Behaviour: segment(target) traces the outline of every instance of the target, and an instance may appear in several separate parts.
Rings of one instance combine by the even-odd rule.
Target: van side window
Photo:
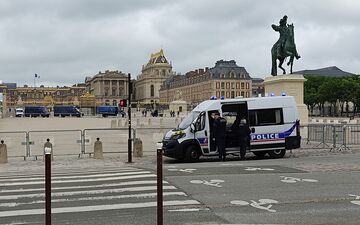
[[[250,126],[259,126],[274,125],[278,125],[283,124],[283,113],[282,108],[276,108],[274,109],[265,109],[253,110],[249,111]]]
[[[195,127],[196,125],[196,130],[199,131],[204,129],[205,127],[205,115],[206,115],[205,113],[201,113],[196,122]]]

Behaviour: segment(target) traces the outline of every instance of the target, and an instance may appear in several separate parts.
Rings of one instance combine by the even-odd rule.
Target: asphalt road
[[[337,153],[296,157],[287,157],[283,159],[258,159],[250,157],[245,161],[240,161],[235,157],[223,162],[212,159],[205,159],[198,163],[185,164],[164,158],[164,224],[283,224],[360,224],[360,153]],[[120,166],[109,163],[105,166],[99,163],[90,168],[77,168],[75,172],[70,168],[77,165],[68,164],[66,168],[62,166],[55,167],[53,178],[53,224],[156,224],[156,214],[155,159],[147,158],[133,164]],[[38,170],[34,169],[17,173],[0,173],[0,224],[44,224],[43,174]],[[37,167],[43,166],[39,162]]]

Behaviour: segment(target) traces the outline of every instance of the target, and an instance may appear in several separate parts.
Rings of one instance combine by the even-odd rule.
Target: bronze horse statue
[[[294,58],[298,59],[301,57],[300,56],[297,52],[295,43],[294,38],[294,28],[293,24],[289,24],[291,25],[287,25],[286,39],[284,44],[282,45],[276,46],[276,44],[272,47],[271,51],[272,57],[272,67],[271,74],[274,76],[278,75],[277,74],[277,60],[279,60],[279,66],[278,66],[283,72],[283,74],[287,74],[286,73],[285,69],[281,66],[287,57],[291,57],[288,63],[287,62],[288,67],[290,64],[290,74],[294,73],[293,72],[292,70]]]

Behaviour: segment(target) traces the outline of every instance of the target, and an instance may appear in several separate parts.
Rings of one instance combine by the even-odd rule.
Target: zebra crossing
[[[152,171],[129,167],[122,168],[106,168],[101,170],[87,170],[74,172],[63,170],[61,172],[52,174],[52,214],[102,211],[111,210],[122,210],[152,207],[156,207],[156,192],[157,188],[156,174]],[[44,175],[40,173],[38,174],[26,174],[7,176],[0,176],[0,221],[4,218],[40,215],[45,214],[45,198]],[[164,180],[163,185],[164,206],[183,206],[199,207],[200,203],[189,196],[168,182]]]

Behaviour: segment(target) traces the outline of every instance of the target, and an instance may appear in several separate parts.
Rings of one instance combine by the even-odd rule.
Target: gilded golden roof
[[[163,49],[160,49],[160,51],[155,53],[152,53],[149,61],[148,64],[164,63],[168,63],[168,62],[164,54],[164,53]]]

